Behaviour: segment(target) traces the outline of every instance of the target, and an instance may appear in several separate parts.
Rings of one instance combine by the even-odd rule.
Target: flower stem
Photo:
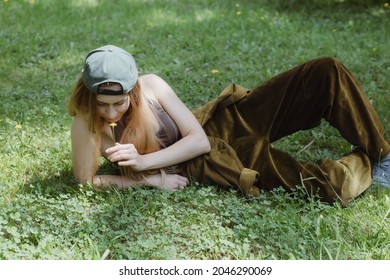
[[[114,140],[114,144],[116,143],[115,130],[115,126],[116,128],[117,124],[113,122],[114,123],[110,123],[109,125],[111,129],[112,135]]]

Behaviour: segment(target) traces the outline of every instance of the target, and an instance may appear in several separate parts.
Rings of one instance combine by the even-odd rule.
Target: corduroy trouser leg
[[[377,161],[390,152],[390,147],[384,135],[384,129],[368,99],[354,77],[340,62],[332,58],[320,58],[303,64],[279,75],[246,93],[243,97],[232,103],[224,101],[219,104],[203,127],[208,136],[222,140],[232,147],[244,167],[257,171],[260,175],[255,185],[261,189],[268,190],[282,186],[290,191],[302,184],[308,193],[319,195],[323,201],[333,202],[338,201],[347,204],[372,184],[371,161]],[[316,163],[301,163],[286,153],[272,147],[270,143],[298,131],[313,128],[319,125],[323,118],[334,126],[347,141],[357,147],[354,151],[338,160],[322,160]],[[197,117],[208,113],[199,108]]]

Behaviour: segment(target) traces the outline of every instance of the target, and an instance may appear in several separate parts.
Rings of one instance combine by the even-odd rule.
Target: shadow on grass
[[[43,178],[35,178],[25,183],[22,187],[22,192],[34,194],[39,194],[51,196],[56,196],[62,194],[69,194],[73,193],[79,189],[78,183],[74,178],[72,171],[68,169],[69,170],[62,170],[61,173],[51,176]]]

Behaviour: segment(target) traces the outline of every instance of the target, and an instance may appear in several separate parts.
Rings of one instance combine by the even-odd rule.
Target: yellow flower
[[[20,129],[23,127],[19,124],[17,124],[16,126],[15,124],[15,129],[19,130]]]
[[[241,11],[237,11],[236,14],[238,16],[242,15],[241,14]]]
[[[390,7],[390,4],[387,2],[385,2],[383,6],[386,10],[387,9]]]
[[[218,69],[214,69],[210,71],[212,72],[210,73],[214,74],[218,74],[220,71]]]
[[[375,52],[377,51],[377,48],[373,48],[372,51]]]
[[[108,125],[112,128],[111,129],[112,134],[114,141],[115,142],[116,142],[115,135],[115,128],[117,125],[117,123],[113,122]]]

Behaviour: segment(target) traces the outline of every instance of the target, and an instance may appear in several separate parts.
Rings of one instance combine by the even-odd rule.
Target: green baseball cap
[[[134,86],[138,78],[138,73],[134,59],[131,54],[120,48],[113,45],[106,45],[91,51],[86,57],[84,67],[82,73],[83,84],[93,93],[98,94],[118,95],[128,93]],[[122,86],[122,91],[101,90],[99,87],[102,83],[109,83],[107,82],[118,83]]]

